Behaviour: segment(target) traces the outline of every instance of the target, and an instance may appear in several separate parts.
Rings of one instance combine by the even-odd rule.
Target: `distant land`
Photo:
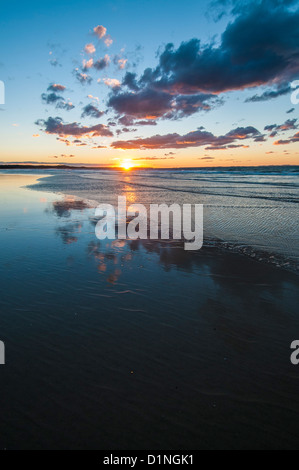
[[[0,164],[0,170],[19,169],[40,170],[49,169],[54,170],[58,169],[73,170],[110,170],[125,171],[122,167],[110,166],[91,166],[88,164],[87,166],[78,164],[77,165],[55,164],[11,164],[8,163],[4,164]],[[157,170],[161,171],[182,170],[194,170],[198,169],[211,170],[215,170],[220,169],[230,171],[236,171],[239,169],[250,169],[248,170],[258,169],[263,170],[261,169],[269,170],[270,168],[274,169],[287,168],[293,168],[297,170],[299,169],[299,165],[257,165],[255,166],[214,166],[206,167],[208,166],[186,167],[170,167],[166,168],[150,167],[131,167],[129,171],[136,170]]]

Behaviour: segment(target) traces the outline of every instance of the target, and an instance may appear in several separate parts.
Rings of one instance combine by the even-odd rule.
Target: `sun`
[[[120,164],[121,168],[127,171],[130,170],[133,166],[133,164],[131,160],[129,159],[127,159],[123,161]]]

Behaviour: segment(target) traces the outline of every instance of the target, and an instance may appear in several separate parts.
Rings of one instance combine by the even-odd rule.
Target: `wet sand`
[[[0,339],[6,343],[6,365],[0,367],[0,401],[1,405],[0,448],[17,449],[193,450],[200,449],[297,449],[299,426],[299,367],[290,363],[290,342],[299,338],[298,295],[298,275],[213,247],[205,247],[197,253],[184,251],[178,242],[130,241],[99,242],[94,235],[93,210],[75,198],[19,187],[33,184],[36,177],[0,175],[1,253]]]

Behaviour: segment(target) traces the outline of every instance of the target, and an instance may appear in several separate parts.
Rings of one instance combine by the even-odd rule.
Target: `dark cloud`
[[[299,132],[298,132],[291,137],[287,139],[284,139],[278,140],[274,142],[274,145],[284,145],[297,142],[299,143]]]
[[[75,122],[71,123],[64,123],[61,117],[50,117],[46,120],[41,119],[36,121],[36,124],[42,127],[45,132],[49,134],[55,134],[61,137],[74,136],[109,136],[113,136],[113,134],[110,130],[106,125],[100,124],[93,126],[81,126],[80,123]]]
[[[118,123],[121,125],[128,126],[135,125],[144,126],[149,125],[153,126],[157,125],[157,122],[156,121],[152,119],[144,120],[137,120],[133,117],[135,116],[126,115],[124,115],[118,119]]]
[[[138,91],[139,89],[139,87],[137,83],[137,75],[136,73],[128,72],[125,75],[125,76],[122,83],[123,85],[128,87],[130,90],[134,91]]]
[[[284,124],[279,125],[275,124],[268,125],[264,127],[264,130],[270,132],[270,137],[274,137],[280,132],[284,132],[286,131],[298,129],[297,119],[295,117],[294,119],[290,119],[286,120]]]
[[[56,106],[56,108],[61,109],[65,109],[63,110],[69,111],[75,108],[75,107],[71,102],[59,101]]]
[[[156,68],[146,68],[140,78],[133,72],[126,73],[120,90],[110,96],[108,103],[120,116],[129,115],[137,119],[150,117],[172,119],[190,115],[200,110],[207,110],[220,103],[212,95],[264,85],[273,87],[261,94],[248,99],[248,101],[264,101],[289,92],[287,83],[299,73],[299,11],[289,7],[292,3],[272,0],[266,0],[258,2],[235,3],[233,10],[236,18],[228,24],[218,44],[212,43],[207,45],[201,44],[197,37],[183,43],[176,49],[173,44],[167,44],[159,56]]]
[[[296,108],[292,108],[286,111],[287,115],[288,114],[292,113],[295,109]]]
[[[42,101],[46,104],[55,104],[57,109],[63,109],[68,111],[74,108],[74,105],[70,102],[66,102],[63,97],[54,92],[50,92],[52,93],[44,93],[41,95]]]
[[[154,89],[148,87],[136,93],[130,92],[113,93],[110,97],[108,104],[120,115],[129,116],[129,119],[141,119],[141,126],[145,124],[144,118],[150,121],[158,118],[171,119],[176,119],[191,115],[200,110],[211,110],[211,103],[220,102],[214,95],[201,93],[196,95],[182,96],[174,96],[167,92]]]
[[[55,104],[59,101],[61,100],[64,101],[64,99],[60,96],[53,92],[48,94],[47,93],[43,93],[41,96],[42,100],[45,104]]]
[[[95,62],[94,62],[93,66],[96,70],[100,71],[104,69],[109,66],[110,60],[108,55],[103,56],[105,57],[99,59]]]
[[[144,126],[149,125],[153,126],[157,125],[157,122],[154,120],[137,120],[139,121],[134,121],[133,124],[135,125]]]
[[[276,98],[284,95],[290,93],[291,89],[292,88],[288,85],[284,85],[283,87],[280,87],[274,90],[268,90],[259,95],[256,94],[251,97],[246,99],[245,102],[261,102]]]
[[[95,106],[91,104],[87,104],[83,109],[81,116],[82,118],[87,116],[96,118],[100,118],[104,113],[105,112],[101,111]]]
[[[163,135],[155,135],[151,137],[134,139],[126,141],[116,141],[111,144],[112,148],[133,149],[151,149],[184,148],[191,147],[208,146],[212,150],[229,148],[228,146],[233,144],[237,141],[249,139],[257,140],[261,136],[260,132],[252,126],[242,127],[234,129],[222,136],[216,136],[210,132],[198,130],[182,135],[175,133]]]

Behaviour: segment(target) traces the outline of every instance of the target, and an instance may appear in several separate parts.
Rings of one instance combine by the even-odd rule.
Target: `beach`
[[[298,337],[298,238],[296,212],[297,173],[231,174],[227,175],[171,172],[143,174],[53,170],[36,173],[21,171],[0,173],[1,257],[0,340],[5,342],[6,364],[1,369],[1,408],[0,449],[145,449],[149,450],[260,449],[295,449],[298,445],[299,418],[298,369],[290,362],[290,343]],[[185,252],[180,242],[171,240],[97,240],[94,230],[94,213],[97,202],[114,203],[117,195],[126,195],[128,202],[204,203],[204,247],[196,252]]]

